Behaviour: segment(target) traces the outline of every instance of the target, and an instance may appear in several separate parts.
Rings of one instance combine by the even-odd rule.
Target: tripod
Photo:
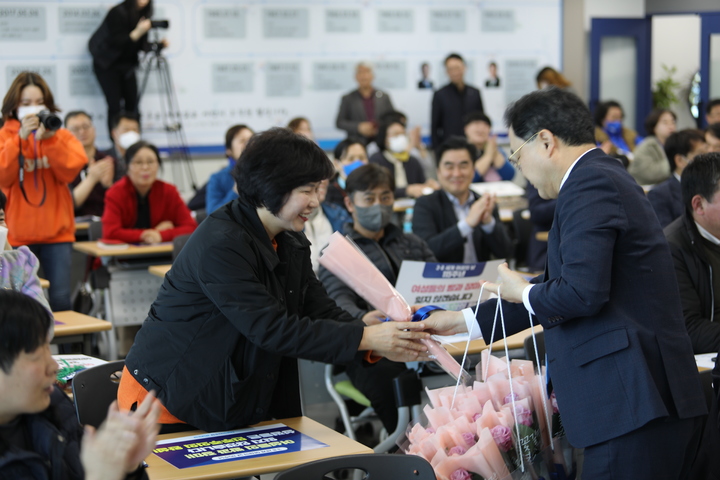
[[[187,174],[187,178],[193,191],[197,191],[196,177],[193,169],[185,135],[182,124],[182,115],[180,111],[169,66],[166,59],[161,53],[162,45],[156,41],[151,43],[152,48],[145,56],[143,60],[144,73],[138,97],[138,106],[146,90],[150,74],[153,70],[157,70],[158,90],[160,97],[162,120],[168,139],[168,150],[170,163],[173,169],[173,177],[178,185],[183,175],[182,168],[183,164]]]

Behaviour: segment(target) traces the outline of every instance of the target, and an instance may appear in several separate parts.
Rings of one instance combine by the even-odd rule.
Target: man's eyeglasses
[[[540,132],[541,131],[538,131],[529,138],[509,156],[508,161],[509,161],[514,165],[516,165],[518,160],[516,156],[524,146],[535,138]]]

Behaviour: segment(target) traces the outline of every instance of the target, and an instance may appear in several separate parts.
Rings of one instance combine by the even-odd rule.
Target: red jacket
[[[7,119],[0,131],[0,187],[7,196],[6,214],[9,231],[8,240],[12,246],[69,242],[75,241],[75,231],[73,201],[68,185],[78,174],[87,162],[87,158],[83,146],[68,130],[61,128],[50,138],[35,142],[33,133],[25,140],[19,139],[20,122],[15,119]],[[25,157],[23,185],[30,203],[25,200],[21,191],[19,179],[19,157],[20,147]],[[41,207],[37,207],[43,196],[43,179],[46,187],[46,201]]]
[[[128,177],[124,176],[106,192],[105,201],[105,209],[102,217],[103,231],[103,238],[120,240],[129,243],[141,243],[140,237],[144,229],[133,228],[137,220],[137,192]],[[176,228],[160,231],[163,242],[171,241],[177,236],[192,233],[197,225],[179,194],[175,186],[157,179],[153,184],[148,194],[151,224],[153,227],[164,221],[171,221]]]

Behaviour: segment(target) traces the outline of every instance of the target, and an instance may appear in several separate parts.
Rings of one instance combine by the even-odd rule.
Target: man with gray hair
[[[361,62],[356,66],[355,77],[359,88],[342,97],[340,108],[337,116],[336,123],[337,128],[344,130],[351,136],[361,136],[368,142],[373,140],[377,132],[378,119],[384,114],[394,110],[390,97],[387,93],[373,87],[374,74],[372,64],[365,62]]]

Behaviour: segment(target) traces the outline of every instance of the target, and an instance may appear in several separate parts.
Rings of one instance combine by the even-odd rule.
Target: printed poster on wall
[[[329,446],[280,423],[238,430],[203,434],[159,441],[153,453],[178,469],[210,465],[249,458],[256,458],[286,453],[306,451]]]

